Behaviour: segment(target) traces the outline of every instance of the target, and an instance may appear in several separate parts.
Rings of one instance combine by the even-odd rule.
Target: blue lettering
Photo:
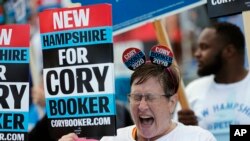
[[[208,109],[206,109],[202,111],[203,118],[204,117],[205,117],[209,114]]]
[[[233,120],[229,121],[216,122],[209,124],[207,127],[208,130],[218,130],[225,129],[229,129],[229,128],[231,124],[236,124],[240,122],[236,121],[231,121]]]

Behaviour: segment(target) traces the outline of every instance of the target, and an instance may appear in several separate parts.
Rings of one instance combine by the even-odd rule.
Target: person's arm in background
[[[31,141],[56,141],[56,139],[53,139],[49,132],[48,119],[46,113],[36,124],[33,128],[28,134],[28,140]],[[41,82],[41,85],[40,85],[33,87],[32,88],[32,102],[37,105],[44,109],[45,105],[45,96],[43,86]]]
[[[43,108],[45,107],[45,97],[44,90],[42,82],[41,83],[41,84],[37,86],[32,87],[32,99],[33,103],[38,105],[39,106]]]

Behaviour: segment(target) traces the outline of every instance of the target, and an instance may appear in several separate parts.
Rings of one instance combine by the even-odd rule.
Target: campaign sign
[[[0,28],[0,141],[12,141],[16,140],[21,141],[27,141],[28,132],[29,104],[29,49],[30,29],[29,25],[19,24],[21,25],[1,25]]]
[[[240,13],[243,11],[249,10],[250,8],[250,0],[208,0],[207,3],[208,12],[208,16],[212,18],[215,17],[217,17],[229,15]]]
[[[114,82],[113,44],[112,33],[112,24],[111,5],[107,4],[99,4],[73,8],[63,8],[44,11],[39,14],[40,22],[41,41],[43,52],[43,65],[44,63],[43,76],[45,89],[46,103],[46,109],[53,135],[58,138],[67,133],[74,132],[82,137],[92,137],[112,136],[116,135],[116,122]]]
[[[168,15],[177,13],[181,11],[195,7],[206,3],[206,0],[156,0],[158,1],[152,0],[70,0],[73,2],[78,2],[84,5],[103,3],[108,3],[112,4],[113,18],[113,26],[114,34],[116,35],[123,32],[130,30],[139,26],[145,23]]]

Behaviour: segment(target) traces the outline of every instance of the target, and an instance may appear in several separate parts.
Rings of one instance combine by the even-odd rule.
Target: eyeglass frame
[[[163,96],[167,98],[172,97],[165,94],[157,95],[158,94],[147,93],[143,94],[137,93],[132,93],[127,95],[128,97],[129,102],[135,104],[139,104],[142,100],[144,96],[144,100],[148,103],[153,103],[162,96]],[[137,99],[133,96],[139,96],[138,99]]]

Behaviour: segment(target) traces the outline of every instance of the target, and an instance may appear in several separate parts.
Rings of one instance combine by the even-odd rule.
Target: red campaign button
[[[144,64],[145,64],[146,60],[145,54],[139,49],[137,48],[132,47],[127,49],[123,52],[122,58],[123,62],[129,69],[134,70],[140,66]]]
[[[155,64],[161,65],[165,67],[169,67],[172,64],[173,60],[173,54],[171,50],[167,47],[162,45],[155,45],[157,46],[153,46],[151,49],[149,54],[151,62]]]

